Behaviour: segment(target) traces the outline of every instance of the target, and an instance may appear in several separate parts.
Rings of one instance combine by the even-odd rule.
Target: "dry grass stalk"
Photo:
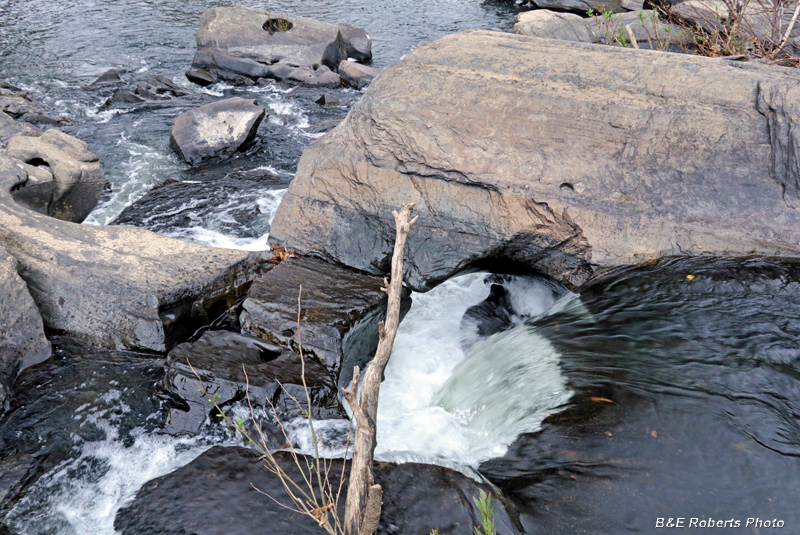
[[[301,364],[301,379],[307,403],[307,410],[302,408],[300,402],[287,391],[281,382],[277,382],[282,391],[293,400],[308,422],[314,447],[314,462],[309,462],[309,456],[300,454],[295,450],[292,439],[278,416],[277,411],[271,400],[267,396],[266,400],[283,435],[285,445],[282,449],[287,450],[303,481],[300,485],[288,475],[270,450],[261,422],[257,416],[249,391],[249,377],[243,364],[242,367],[246,385],[246,397],[252,422],[256,430],[254,437],[245,428],[242,420],[233,421],[218,404],[216,400],[217,395],[210,395],[200,376],[188,360],[187,363],[200,383],[200,390],[227,424],[241,434],[261,455],[265,462],[265,467],[279,479],[291,504],[283,503],[273,496],[253,486],[255,490],[265,495],[281,507],[314,519],[321,528],[331,535],[342,535],[345,531],[338,515],[338,507],[343,487],[347,454],[350,444],[350,432],[348,435],[347,444],[338,486],[335,490],[330,478],[333,462],[320,454],[318,437],[315,430],[311,411],[311,401],[305,375],[305,362],[300,335],[301,302],[302,286],[298,294],[298,312],[297,319],[298,345]]]

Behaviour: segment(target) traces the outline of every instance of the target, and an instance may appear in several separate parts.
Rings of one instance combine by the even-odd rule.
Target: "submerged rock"
[[[195,179],[182,182],[170,179],[150,191],[124,210],[111,224],[122,225],[134,225],[174,237],[188,236],[199,227],[239,238],[260,238],[269,232],[269,217],[291,177],[276,175],[265,169],[243,169],[227,172],[228,164],[206,170]],[[267,250],[268,246],[264,237],[261,248]]]
[[[81,223],[95,207],[107,184],[97,156],[92,153],[85,142],[52,128],[39,137],[21,136],[12,138],[8,143],[7,154],[22,164],[41,167],[40,172],[24,167],[29,173],[29,180],[19,185],[14,192],[14,198],[22,204],[41,213],[66,221]]]
[[[135,93],[147,100],[168,100],[189,95],[190,91],[180,87],[167,77],[163,76],[157,76],[138,83],[136,89]]]
[[[13,380],[20,371],[46,360],[51,354],[50,342],[45,338],[42,319],[25,283],[17,273],[17,261],[8,254],[6,250],[0,247],[0,413],[2,413],[5,398]]]
[[[111,68],[96,79],[88,86],[91,88],[95,88],[113,86],[121,84],[125,82],[124,78],[122,76],[123,71],[121,69]]]
[[[254,139],[259,125],[266,115],[266,110],[254,100],[235,97],[214,102],[184,113],[177,118],[172,129],[170,144],[188,164],[195,165],[204,160],[221,156],[245,149]]]
[[[227,448],[217,446],[204,453],[188,465],[144,485],[130,505],[118,512],[113,527],[123,535],[146,533],[213,535],[223,533],[227,535],[252,534],[269,525],[271,532],[295,535],[321,532],[318,523],[312,518],[289,511],[254,488],[284,503],[289,503],[280,480],[266,469],[256,453],[241,447]],[[479,513],[472,499],[483,490],[491,495],[497,532],[502,535],[521,533],[515,510],[494,494],[488,485],[478,484],[460,473],[436,466],[409,463],[400,465],[375,463],[373,470],[376,482],[383,487],[383,505],[378,534],[409,534],[428,533],[437,528],[442,534],[467,533],[480,524]],[[284,471],[301,485],[305,485],[290,454],[278,452],[275,456]],[[332,460],[330,472],[331,483],[336,493],[342,468],[340,460]],[[347,485],[346,479],[341,493],[339,517],[342,518]],[[225,514],[219,514],[219,503],[225,503]],[[349,463],[344,477],[349,475]]]
[[[298,351],[301,341],[304,354],[322,363],[337,377],[343,357],[348,357],[350,363],[345,373],[349,378],[354,364],[362,364],[372,357],[377,346],[378,324],[385,312],[386,296],[380,290],[382,280],[310,257],[288,258],[254,282],[243,305],[241,320],[244,331],[264,339],[271,343]],[[298,334],[298,294],[302,285],[300,329]],[[404,313],[410,306],[410,298],[404,302]]]
[[[380,70],[350,61],[342,61],[339,66],[339,73],[343,81],[347,84],[357,89],[360,89],[367,86],[380,72]]]
[[[191,69],[203,69],[217,79],[232,80],[237,76],[244,76],[254,80],[261,78],[285,79],[298,68],[309,75],[303,82],[314,82],[314,73],[324,66],[333,71],[346,56],[346,45],[338,26],[319,22],[300,17],[272,14],[259,10],[241,6],[210,8],[203,13],[197,37],[197,48]],[[318,75],[327,76],[331,71],[322,71]]]
[[[315,254],[374,274],[386,272],[395,236],[391,212],[405,202],[415,202],[419,220],[408,237],[406,280],[412,288],[425,290],[467,268],[493,262],[520,264],[574,287],[589,279],[593,268],[625,265],[669,255],[800,255],[800,173],[794,164],[799,135],[789,126],[800,121],[800,75],[793,70],[732,63],[709,58],[673,55],[476,31],[446,37],[418,48],[378,77],[340,126],[308,147],[272,224],[270,242],[303,254]]]
[[[234,402],[243,400],[248,396],[255,407],[269,408],[266,399],[275,407],[284,423],[300,415],[300,410],[309,410],[303,387],[301,357],[287,348],[268,343],[262,340],[227,331],[208,331],[195,342],[178,345],[170,351],[166,375],[162,384],[162,389],[181,400],[181,405],[170,412],[165,431],[172,434],[198,434],[209,415],[216,412],[201,391],[201,381],[210,395],[216,395],[217,404],[222,407]],[[335,377],[320,363],[307,359],[305,365],[305,377],[314,417],[320,419],[343,417],[344,413],[339,405]],[[270,435],[280,436],[280,429]]]
[[[16,203],[9,192],[27,180],[27,174],[10,158],[0,154],[0,243],[19,263],[21,277],[26,281],[48,329],[81,337],[99,347],[145,348],[162,351],[183,340],[200,325],[206,324],[240,297],[249,282],[260,270],[265,258],[260,254],[213,248],[164,237],[143,229],[121,226],[84,226],[55,219],[32,211]]]

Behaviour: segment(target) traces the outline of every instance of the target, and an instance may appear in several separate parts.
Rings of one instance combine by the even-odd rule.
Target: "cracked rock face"
[[[236,97],[207,104],[182,114],[176,119],[171,134],[170,143],[185,161],[191,165],[195,165],[205,160],[226,155],[245,148],[254,140],[259,125],[266,115],[266,110],[255,101]]]
[[[476,30],[443,38],[416,50],[376,79],[342,124],[305,150],[295,178],[276,213],[269,241],[301,253],[313,254],[379,275],[387,272],[395,234],[391,212],[405,202],[416,202],[419,219],[408,239],[406,281],[415,289],[425,290],[466,268],[497,262],[519,263],[574,287],[586,281],[594,268],[627,265],[670,255],[800,255],[800,212],[791,207],[797,198],[800,111],[797,98],[800,76],[791,70],[733,63],[721,60],[555,41]]]

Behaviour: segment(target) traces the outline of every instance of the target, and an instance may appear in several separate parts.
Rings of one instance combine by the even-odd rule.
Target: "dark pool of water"
[[[483,463],[481,471],[522,504],[529,533],[656,533],[658,518],[711,520],[739,520],[742,526],[715,528],[713,533],[770,533],[746,525],[748,518],[785,521],[784,533],[798,530],[800,520],[800,404],[800,265],[758,260],[683,260],[627,271],[593,285],[582,293],[582,300],[593,316],[577,321],[574,316],[554,315],[535,323],[537,331],[546,335],[562,353],[562,366],[576,394],[570,408],[546,420],[542,432],[522,437],[503,458]],[[699,527],[689,533],[706,532]]]

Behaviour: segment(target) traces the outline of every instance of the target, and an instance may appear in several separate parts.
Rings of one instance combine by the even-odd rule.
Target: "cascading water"
[[[569,400],[571,393],[560,370],[557,350],[524,321],[542,314],[558,303],[573,295],[541,279],[472,273],[454,278],[425,294],[413,294],[413,306],[400,326],[381,389],[378,416],[378,436],[377,459],[396,461],[424,461],[451,466],[477,466],[481,461],[503,454],[508,446],[520,433],[534,431],[546,416]],[[492,299],[497,292],[501,297]]]

